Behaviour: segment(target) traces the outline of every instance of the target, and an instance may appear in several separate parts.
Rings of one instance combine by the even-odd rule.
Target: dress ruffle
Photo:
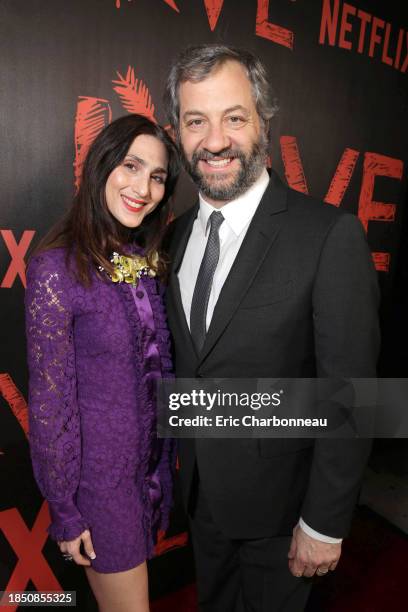
[[[167,320],[167,316],[162,295],[163,295],[163,286],[160,281],[154,278],[148,278],[143,282],[148,291],[153,313],[154,323],[156,330],[159,351],[161,363],[161,378],[174,378],[172,368],[170,332],[168,331]],[[176,459],[176,444],[174,439],[167,438],[162,440],[161,459],[158,465],[158,469],[162,486],[162,509],[160,522],[158,528],[164,530],[168,527],[170,511],[173,503],[172,489],[172,485],[174,478]],[[153,408],[156,417],[156,405]]]
[[[129,322],[132,328],[132,336],[134,340],[134,352],[138,370],[137,376],[138,384],[137,394],[138,400],[138,414],[141,423],[140,434],[140,474],[145,474],[142,486],[142,503],[144,510],[143,520],[146,537],[147,556],[152,557],[158,530],[165,529],[168,525],[170,511],[172,503],[172,482],[174,469],[171,467],[175,460],[174,441],[157,439],[156,426],[156,405],[155,398],[147,383],[142,370],[143,349],[141,339],[143,335],[142,324],[130,286],[122,282],[118,287],[125,303]],[[166,315],[161,296],[158,291],[158,279],[144,276],[143,281],[143,286],[147,293],[151,306],[156,334],[156,341],[160,364],[160,374],[162,378],[173,378],[170,346],[170,336],[166,323]]]

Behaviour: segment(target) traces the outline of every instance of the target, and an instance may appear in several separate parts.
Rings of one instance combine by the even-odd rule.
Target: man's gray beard
[[[183,153],[182,157],[184,166],[189,174],[203,196],[216,201],[230,201],[235,199],[247,191],[259,177],[265,166],[267,151],[267,139],[263,134],[258,141],[253,146],[250,153],[247,155],[240,150],[232,147],[223,150],[215,154],[202,150],[194,153],[190,162]],[[212,180],[208,180],[198,169],[198,164],[201,159],[228,158],[229,156],[234,157],[240,160],[240,168],[235,178],[232,183],[221,184],[225,181],[222,175],[218,176],[214,174]]]

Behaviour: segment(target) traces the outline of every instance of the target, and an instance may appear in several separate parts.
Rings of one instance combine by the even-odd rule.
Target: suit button
[[[144,296],[144,292],[140,290],[136,291],[136,294],[137,298],[142,299]]]

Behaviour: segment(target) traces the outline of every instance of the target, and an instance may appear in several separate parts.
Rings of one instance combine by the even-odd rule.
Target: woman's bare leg
[[[147,567],[145,562],[130,570],[121,572],[105,574],[97,572],[90,567],[85,568],[90,585],[98,603],[100,612],[149,612],[148,585]]]

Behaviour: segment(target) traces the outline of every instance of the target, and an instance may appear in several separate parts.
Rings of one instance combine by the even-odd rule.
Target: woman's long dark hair
[[[169,201],[174,190],[179,170],[179,158],[174,144],[163,128],[141,115],[129,114],[116,120],[106,127],[97,137],[91,146],[85,160],[79,189],[68,212],[50,231],[40,243],[35,252],[47,250],[56,247],[66,247],[68,258],[74,257],[76,267],[75,272],[79,281],[86,285],[91,284],[91,270],[102,266],[107,272],[112,272],[112,266],[109,260],[113,252],[124,254],[124,246],[135,241],[144,248],[149,263],[154,252],[159,251],[161,242],[169,216]],[[122,163],[133,141],[140,135],[150,135],[156,137],[164,144],[169,158],[164,197],[155,210],[143,219],[143,223],[138,228],[130,229],[123,226],[111,215],[106,204],[105,189],[107,180],[112,171]],[[161,255],[159,259],[158,274],[164,276],[166,264],[165,257]]]

